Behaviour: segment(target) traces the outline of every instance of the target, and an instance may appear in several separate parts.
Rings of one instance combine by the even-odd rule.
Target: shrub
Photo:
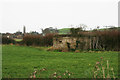
[[[15,44],[16,42],[16,41],[10,38],[4,37],[2,37],[2,44],[8,44],[12,43]]]
[[[44,46],[52,46],[53,44],[53,34],[48,34],[43,37]]]
[[[48,34],[44,36],[38,35],[27,35],[23,37],[23,39],[22,43],[28,46],[33,46],[31,45],[38,46],[52,46],[53,44],[53,34]]]
[[[95,35],[98,40],[98,46],[100,46],[96,49],[103,50],[106,50],[110,51],[108,50],[120,51],[120,30],[111,30],[97,31],[97,30],[91,33],[94,37]],[[97,48],[93,48],[95,49]]]
[[[27,35],[23,37],[23,42],[22,40],[23,44],[24,44],[28,46],[33,45],[40,45],[41,37],[42,36],[36,35]]]
[[[102,48],[102,49],[106,50],[110,50],[119,51],[120,49],[120,30],[107,30],[103,31],[96,31],[91,34],[94,34],[94,36],[98,37],[98,42],[99,48],[98,49]]]

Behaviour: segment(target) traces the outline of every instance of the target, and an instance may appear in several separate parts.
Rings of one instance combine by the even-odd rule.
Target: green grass
[[[13,39],[18,42],[22,41],[22,39]]]
[[[70,28],[61,28],[63,29],[59,29],[59,34],[68,34],[70,32]]]
[[[49,78],[51,74],[52,74],[55,72],[59,73],[60,75],[64,73],[67,70],[72,73],[74,73],[69,77],[74,78],[91,78],[93,73],[92,72],[93,69],[96,62],[100,60],[100,57],[103,57],[104,61],[109,60],[109,65],[114,68],[115,75],[117,78],[118,66],[118,52],[110,52],[112,51],[106,52],[92,53],[86,52],[88,53],[84,53],[64,52],[58,52],[46,51],[46,47],[39,48],[39,47],[34,48],[34,47],[17,46],[13,45],[3,45],[2,48],[2,68],[2,74],[3,78],[29,78],[30,74],[34,72],[34,69],[36,69],[40,70],[44,68],[46,68],[46,71],[43,71],[37,74],[37,77],[42,78]],[[67,76],[62,76],[63,78]]]

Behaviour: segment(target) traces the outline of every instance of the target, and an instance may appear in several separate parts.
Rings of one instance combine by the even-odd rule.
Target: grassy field
[[[61,28],[63,29],[59,29],[59,34],[68,34],[70,32],[70,28]]]
[[[2,48],[2,60],[3,58],[2,67],[2,72],[3,78],[29,78],[31,74],[32,73],[33,73],[35,69],[38,70],[36,76],[38,78],[48,78],[52,77],[52,74],[56,72],[57,74],[62,76],[62,78],[68,78],[66,77],[75,78],[90,78],[94,75],[93,74],[92,70],[94,69],[96,62],[100,60],[100,57],[104,57],[103,58],[106,65],[106,60],[109,60],[109,66],[114,68],[115,75],[117,78],[118,66],[118,52],[91,52],[93,53],[88,52],[84,53],[86,52],[77,53],[71,52],[60,52],[46,51],[46,48],[42,47],[41,48],[37,47],[36,48],[32,47],[19,46],[11,45],[3,45]],[[68,76],[67,74],[65,75],[62,74],[65,72],[70,72],[71,75]]]
[[[13,39],[18,42],[22,41],[22,39]]]

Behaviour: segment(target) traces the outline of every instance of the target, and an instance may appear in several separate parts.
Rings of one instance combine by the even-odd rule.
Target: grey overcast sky
[[[114,26],[118,26],[118,1],[120,0],[1,0],[0,5],[0,22],[1,29],[0,27],[0,32],[8,32],[13,33],[19,30],[23,32],[23,25],[27,26],[26,27],[26,31],[28,32],[33,31],[41,32],[41,28],[46,29],[44,28],[51,27],[60,29],[61,28],[65,28],[70,27],[71,24],[75,26],[81,24],[86,24],[88,27],[88,29],[92,28],[96,28],[96,26],[100,26],[101,28],[104,26],[110,26],[108,25]]]

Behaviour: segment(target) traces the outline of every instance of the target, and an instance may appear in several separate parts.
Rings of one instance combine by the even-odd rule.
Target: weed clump
[[[112,66],[111,68],[108,60],[104,61],[102,56],[100,60],[101,61],[97,61],[94,68],[93,73],[93,78],[109,78],[109,79],[113,78],[115,80],[116,77],[115,76],[113,67]],[[106,65],[103,63],[106,62]]]

